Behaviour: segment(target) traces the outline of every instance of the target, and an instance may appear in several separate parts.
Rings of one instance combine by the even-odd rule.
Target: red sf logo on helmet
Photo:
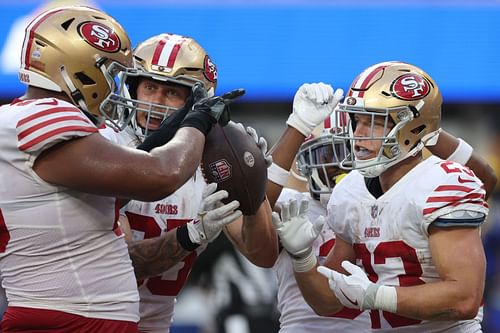
[[[204,75],[208,81],[213,82],[214,82],[218,79],[217,72],[217,68],[208,55],[206,55],[204,59]]]
[[[391,85],[391,89],[393,96],[403,100],[408,100],[408,101],[421,99],[427,95],[430,91],[430,86],[428,82],[421,76],[417,74],[412,74],[408,73],[398,77]]]
[[[120,49],[121,43],[119,38],[112,29],[105,25],[100,23],[94,22],[83,22],[79,27],[79,33],[84,40],[91,45],[96,48],[110,53],[116,52]]]

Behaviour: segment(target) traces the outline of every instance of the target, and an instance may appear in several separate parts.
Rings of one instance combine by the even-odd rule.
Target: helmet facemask
[[[127,73],[128,96],[124,96],[124,110],[127,115],[124,119],[130,119],[130,125],[138,137],[144,139],[150,132],[148,125],[152,119],[156,121],[165,119],[179,108],[176,108],[137,100],[137,88],[141,79],[149,79],[162,84],[175,85],[191,88],[197,83],[201,83],[205,88],[209,97],[214,95],[217,79],[217,70],[215,65],[202,47],[192,38],[168,33],[164,33],[152,37],[139,44],[134,51],[134,60],[137,71]],[[140,126],[136,116],[146,114],[146,126]],[[134,115],[127,113],[126,104],[133,105]]]
[[[300,175],[305,177],[308,182],[308,187],[312,197],[318,199],[323,195],[330,195],[337,182],[338,178],[346,173],[339,168],[339,163],[345,156],[347,152],[342,141],[336,140],[332,132],[338,129],[327,128],[321,130],[320,136],[308,140],[301,145],[296,157],[297,165]]]

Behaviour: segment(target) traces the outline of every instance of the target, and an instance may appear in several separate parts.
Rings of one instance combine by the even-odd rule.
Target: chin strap
[[[81,93],[75,86],[71,80],[66,70],[64,65],[60,67],[61,74],[63,79],[70,91],[70,96],[79,106],[83,111],[89,112],[88,108]]]

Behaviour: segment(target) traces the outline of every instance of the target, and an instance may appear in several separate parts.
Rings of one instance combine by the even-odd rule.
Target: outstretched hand
[[[288,119],[287,124],[302,133],[306,137],[331,114],[343,96],[343,91],[341,88],[334,91],[331,85],[320,82],[321,83],[304,84],[299,88],[294,97],[293,104],[293,110]]]
[[[314,241],[320,233],[325,222],[324,216],[320,216],[315,222],[311,222],[307,217],[309,200],[304,199],[299,202],[295,199],[281,205],[281,219],[277,212],[272,212],[272,219],[273,225],[279,236],[282,244],[288,253],[295,257],[304,257],[310,254],[312,250],[312,245]]]
[[[217,187],[217,183],[210,183],[206,188],[202,197],[202,203],[198,214],[198,218],[192,221],[187,224],[189,238],[193,243],[202,244],[212,242],[221,232],[223,227],[228,224],[233,222],[241,216],[242,216],[242,212],[236,209],[241,205],[235,200],[227,204],[224,204],[220,201],[228,197],[228,192],[224,190],[216,191]]]

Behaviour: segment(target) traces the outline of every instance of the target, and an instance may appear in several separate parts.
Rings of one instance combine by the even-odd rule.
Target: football
[[[263,201],[265,196],[267,177],[267,169],[264,157],[260,149],[251,135],[246,132],[242,127],[231,121],[226,126],[222,127],[218,124],[214,126],[207,136],[204,148],[201,167],[206,181],[209,183],[216,182],[218,185],[217,190],[225,190],[229,193],[229,197],[222,202],[226,203],[236,200],[240,202],[240,209],[244,215],[254,215]]]

